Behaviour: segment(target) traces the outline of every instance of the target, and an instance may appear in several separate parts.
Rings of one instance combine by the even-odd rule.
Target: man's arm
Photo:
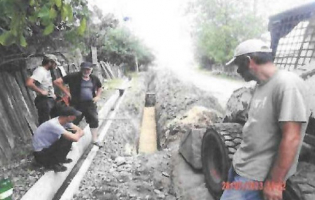
[[[82,131],[82,129],[81,128],[77,126],[72,123],[70,128],[76,131]]]
[[[84,134],[83,130],[79,128],[79,130],[77,130],[74,134],[70,132],[67,131],[62,134],[66,137],[64,138],[66,138],[70,140],[75,142],[79,141],[79,140]],[[74,129],[76,129],[75,127]]]
[[[285,181],[285,178],[294,161],[295,156],[296,156],[301,138],[301,123],[297,122],[282,122],[281,125],[282,134],[282,138],[279,147],[277,156],[274,164],[265,183],[264,192],[264,196],[265,200],[282,200],[283,185]]]
[[[34,91],[44,96],[47,96],[48,94],[48,92],[41,89],[35,85],[35,80],[33,78],[29,77],[26,81],[26,86],[33,90]]]
[[[100,99],[102,91],[102,87],[99,87],[97,90],[96,95],[93,99],[93,100],[95,103]]]
[[[57,79],[53,82],[54,84],[55,85],[61,89],[65,94],[71,98],[71,95],[68,88],[64,86],[63,82],[64,83],[62,78],[59,78]]]
[[[283,122],[281,128],[282,126],[282,140],[281,140],[279,148],[277,157],[269,175],[269,180],[275,181],[278,182],[282,182],[284,181],[287,174],[293,163],[295,157],[297,153],[298,147],[300,143],[301,137],[301,132],[300,134],[302,124],[297,122]]]

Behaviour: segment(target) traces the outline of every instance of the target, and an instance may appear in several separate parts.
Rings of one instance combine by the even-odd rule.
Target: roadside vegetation
[[[31,57],[45,53],[69,53],[75,54],[75,49],[79,49],[84,58],[91,60],[91,47],[97,47],[98,53],[98,59],[112,63],[124,67],[124,71],[135,70],[135,66],[148,66],[153,62],[154,57],[150,49],[135,35],[124,26],[114,15],[110,14],[104,15],[101,10],[96,7],[89,9],[87,0],[44,0],[40,1],[28,0],[1,0],[0,5],[0,66],[9,64],[17,60],[25,60]]]
[[[233,51],[238,43],[250,38],[258,37],[267,30],[267,23],[264,21],[262,16],[257,13],[256,1],[244,0],[240,1],[232,0],[197,0],[190,6],[189,13],[199,13],[195,15],[195,26],[193,34],[194,38],[195,56],[201,67],[212,70],[214,67],[218,67],[224,70],[223,64],[233,56]]]

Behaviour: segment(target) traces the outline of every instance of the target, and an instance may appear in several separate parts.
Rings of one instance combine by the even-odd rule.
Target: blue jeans
[[[256,190],[236,189],[225,189],[222,196],[221,196],[220,200],[263,200],[262,190]],[[232,167],[231,167],[229,171],[227,184],[228,183],[244,183],[243,186],[247,183],[253,182],[253,180],[239,176]]]

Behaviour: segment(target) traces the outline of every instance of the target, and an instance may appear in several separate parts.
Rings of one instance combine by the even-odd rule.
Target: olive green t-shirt
[[[294,160],[294,162],[287,175],[286,179],[295,173],[298,161],[298,156],[301,149],[302,143],[304,137],[309,114],[307,92],[307,87],[303,80],[295,74],[291,72],[280,70],[278,70],[267,82],[257,85],[250,104],[248,120],[243,128],[243,139],[239,148],[236,152],[233,158],[233,165],[236,171],[239,175],[253,180],[264,181],[267,177],[272,167],[278,152],[279,146],[282,136],[280,125],[280,122],[294,121],[295,122],[302,122],[302,128],[300,133],[302,137],[297,154]]]

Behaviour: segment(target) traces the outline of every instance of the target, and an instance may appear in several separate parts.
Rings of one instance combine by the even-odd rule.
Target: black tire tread
[[[242,140],[242,125],[237,123],[217,123],[219,124],[214,124],[211,128],[221,135],[221,138],[225,145],[226,150],[227,148],[228,156],[231,163],[233,156],[240,144]]]
[[[208,166],[207,164],[209,160],[207,159],[211,159],[210,157],[206,157],[207,153],[208,137],[211,134],[216,133],[219,139],[220,137],[221,141],[223,141],[218,144],[223,148],[221,149],[226,149],[225,153],[221,153],[224,155],[221,155],[227,164],[230,165],[233,156],[241,141],[242,125],[235,123],[217,123],[219,124],[214,124],[208,127],[203,139],[202,144],[202,161],[203,167],[207,168]],[[214,195],[216,199],[218,199],[220,195],[220,191],[210,187],[211,183],[210,185],[211,180],[214,180],[215,178],[211,176],[207,169],[204,172],[206,181],[206,185],[210,193]],[[228,171],[225,171],[226,175],[227,175]],[[229,169],[227,168],[228,169],[224,169],[224,171]],[[221,181],[225,181],[227,180],[223,180]],[[221,185],[220,183],[220,187],[221,189]],[[216,189],[218,186],[217,184]]]
[[[315,198],[315,166],[309,163],[303,162],[299,162],[297,169],[297,171],[292,177],[291,176],[287,182],[287,189],[288,187],[292,188],[299,197],[299,200],[314,200]]]

